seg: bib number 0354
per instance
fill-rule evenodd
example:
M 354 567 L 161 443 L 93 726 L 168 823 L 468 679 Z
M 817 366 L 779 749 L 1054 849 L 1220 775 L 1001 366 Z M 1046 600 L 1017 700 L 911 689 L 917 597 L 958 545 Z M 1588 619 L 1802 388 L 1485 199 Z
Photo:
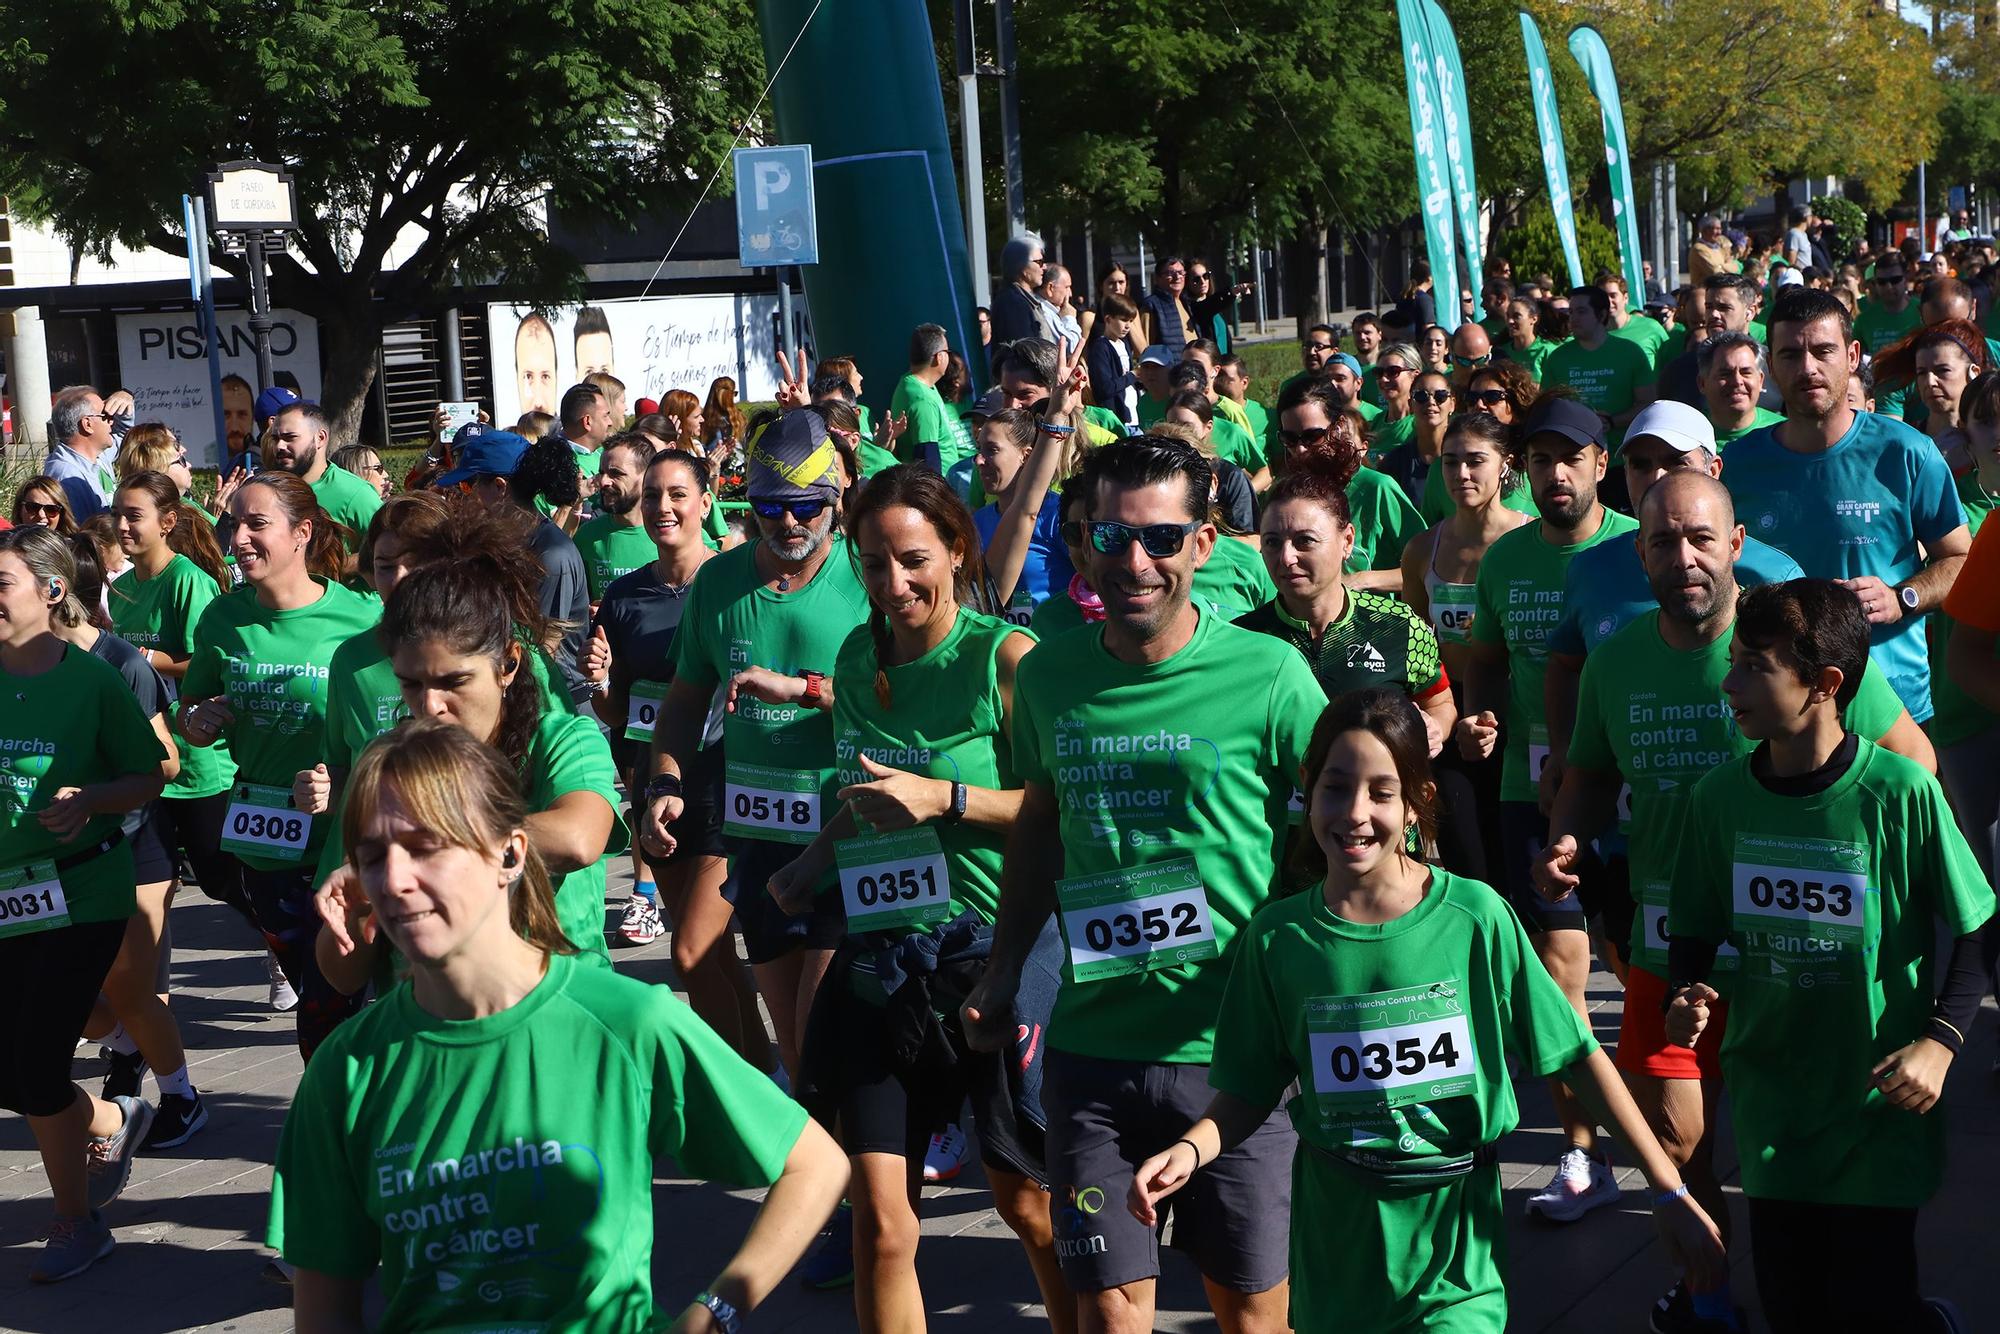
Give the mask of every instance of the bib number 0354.
M 1072 978 L 1078 983 L 1185 964 L 1216 956 L 1218 948 L 1204 888 L 1192 858 L 1177 859 L 1058 882 L 1062 930 L 1067 941 Z
M 1460 1096 L 1473 1090 L 1477 1080 L 1477 1053 L 1456 980 L 1363 995 L 1311 998 L 1305 1012 L 1311 1056 L 1311 1083 L 1325 1113 L 1345 1108 L 1391 1106 Z
M 235 790 L 225 813 L 221 847 L 231 852 L 246 853 L 281 862 L 299 861 L 310 839 L 313 817 L 294 808 L 290 789 L 244 783 Z

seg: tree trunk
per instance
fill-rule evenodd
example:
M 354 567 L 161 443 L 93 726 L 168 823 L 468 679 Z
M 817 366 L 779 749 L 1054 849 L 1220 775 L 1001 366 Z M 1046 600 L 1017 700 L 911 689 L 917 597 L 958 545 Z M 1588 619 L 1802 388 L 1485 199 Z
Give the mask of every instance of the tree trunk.
M 1285 241 L 1289 254 L 1285 272 L 1288 304 L 1296 316 L 1298 327 L 1302 330 L 1326 318 L 1325 290 L 1326 235 L 1324 226 L 1316 220 L 1303 222 L 1294 234 Z
M 358 442 L 377 368 L 377 354 L 382 334 L 382 320 L 365 294 L 358 303 L 344 302 L 320 316 L 320 335 L 326 360 L 321 403 L 332 422 L 332 445 L 338 447 Z M 377 446 L 386 447 L 390 442 L 380 441 Z

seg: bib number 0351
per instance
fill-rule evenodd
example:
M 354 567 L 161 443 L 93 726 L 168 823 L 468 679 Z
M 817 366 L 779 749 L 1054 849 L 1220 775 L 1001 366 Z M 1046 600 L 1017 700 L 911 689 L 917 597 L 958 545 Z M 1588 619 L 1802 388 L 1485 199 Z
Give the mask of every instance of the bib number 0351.
M 951 916 L 950 876 L 937 832 L 919 828 L 841 841 L 834 848 L 850 934 L 930 924 Z
M 231 852 L 246 853 L 281 862 L 299 861 L 309 843 L 313 817 L 294 808 L 290 789 L 264 785 L 244 784 L 237 786 L 225 813 L 221 847 Z
M 1079 983 L 1185 964 L 1216 956 L 1218 948 L 1204 888 L 1192 858 L 1177 859 L 1057 882 L 1062 927 L 1068 946 L 1072 979 Z

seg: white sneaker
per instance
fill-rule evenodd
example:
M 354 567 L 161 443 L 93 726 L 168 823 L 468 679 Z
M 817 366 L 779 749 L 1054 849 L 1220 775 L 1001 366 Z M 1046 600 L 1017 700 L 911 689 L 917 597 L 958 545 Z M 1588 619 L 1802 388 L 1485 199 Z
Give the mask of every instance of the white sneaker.
M 932 1136 L 925 1156 L 923 1176 L 926 1183 L 938 1183 L 952 1181 L 961 1173 L 969 1155 L 969 1140 L 959 1126 L 950 1123 L 943 1131 Z
M 267 950 L 266 960 L 269 985 L 268 1000 L 271 1009 L 280 1012 L 288 1012 L 299 1005 L 299 996 L 285 975 L 274 954 Z
M 1548 1184 L 1526 1201 L 1526 1214 L 1557 1222 L 1574 1222 L 1591 1210 L 1618 1201 L 1622 1192 L 1606 1162 L 1592 1157 L 1586 1150 L 1573 1146 L 1563 1153 Z
M 634 894 L 630 898 L 621 919 L 618 934 L 626 943 L 641 946 L 658 941 L 664 930 L 663 920 L 657 909 L 644 897 Z

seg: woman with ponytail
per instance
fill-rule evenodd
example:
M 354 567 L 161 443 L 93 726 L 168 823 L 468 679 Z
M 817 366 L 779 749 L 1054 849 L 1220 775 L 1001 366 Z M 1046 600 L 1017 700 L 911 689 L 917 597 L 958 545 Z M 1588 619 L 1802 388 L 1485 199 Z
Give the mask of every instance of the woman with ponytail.
M 250 910 L 300 1001 L 297 1038 L 304 1057 L 354 1008 L 354 1002 L 330 986 L 314 961 L 312 943 L 318 922 L 312 906 L 313 874 L 332 821 L 298 809 L 291 797 L 294 776 L 324 755 L 330 660 L 341 643 L 377 621 L 379 604 L 339 583 L 347 561 L 347 531 L 322 510 L 310 486 L 293 474 L 273 469 L 245 480 L 230 498 L 231 549 L 246 583 L 212 601 L 198 620 L 182 688 L 179 732 L 194 747 L 210 747 L 225 739 L 237 768 L 224 816 L 220 846 L 238 862 Z
M 742 1062 L 667 990 L 583 963 L 566 940 L 534 816 L 517 783 L 518 764 L 450 721 L 414 719 L 374 743 L 357 759 L 341 824 L 369 921 L 409 964 L 410 981 L 340 1030 L 298 1086 L 279 1147 L 268 1240 L 294 1268 L 295 1321 L 300 1329 L 362 1329 L 366 1281 L 379 1265 L 383 1328 L 430 1329 L 459 1325 L 474 1311 L 483 1325 L 528 1329 L 730 1329 L 783 1279 L 830 1211 L 846 1178 L 836 1147 L 771 1081 Z M 651 1287 L 654 1162 L 662 1157 L 733 1186 L 771 1188 L 742 1245 L 699 1296 L 680 1290 L 657 1301 Z M 401 602 L 429 570 L 414 574 L 390 601 Z M 467 1184 L 478 1216 L 466 1221 Z
M 786 911 L 804 912 L 830 864 L 838 863 L 849 932 L 817 998 L 807 1033 L 799 1091 L 823 1124 L 839 1126 L 851 1159 L 856 1311 L 867 1332 L 921 1327 L 924 1307 L 915 1267 L 917 1220 L 911 1186 L 932 1136 L 951 1126 L 965 1097 L 972 1097 L 983 1158 L 998 1210 L 1022 1239 L 1056 1328 L 1075 1307 L 1056 1266 L 1044 1176 L 1036 1052 L 972 1052 L 957 1018 L 961 1001 L 983 975 L 998 905 L 1002 845 L 1024 797 L 1010 764 L 1007 738 L 1016 667 L 1034 641 L 1007 622 L 964 605 L 982 579 L 979 535 L 971 513 L 939 475 L 916 465 L 902 465 L 879 472 L 862 492 L 853 515 L 852 548 L 870 602 L 867 623 L 847 636 L 834 672 L 834 731 L 841 806 L 812 843 L 770 880 L 769 891 Z M 934 971 L 911 971 L 883 1004 L 879 958 L 935 957 Z

